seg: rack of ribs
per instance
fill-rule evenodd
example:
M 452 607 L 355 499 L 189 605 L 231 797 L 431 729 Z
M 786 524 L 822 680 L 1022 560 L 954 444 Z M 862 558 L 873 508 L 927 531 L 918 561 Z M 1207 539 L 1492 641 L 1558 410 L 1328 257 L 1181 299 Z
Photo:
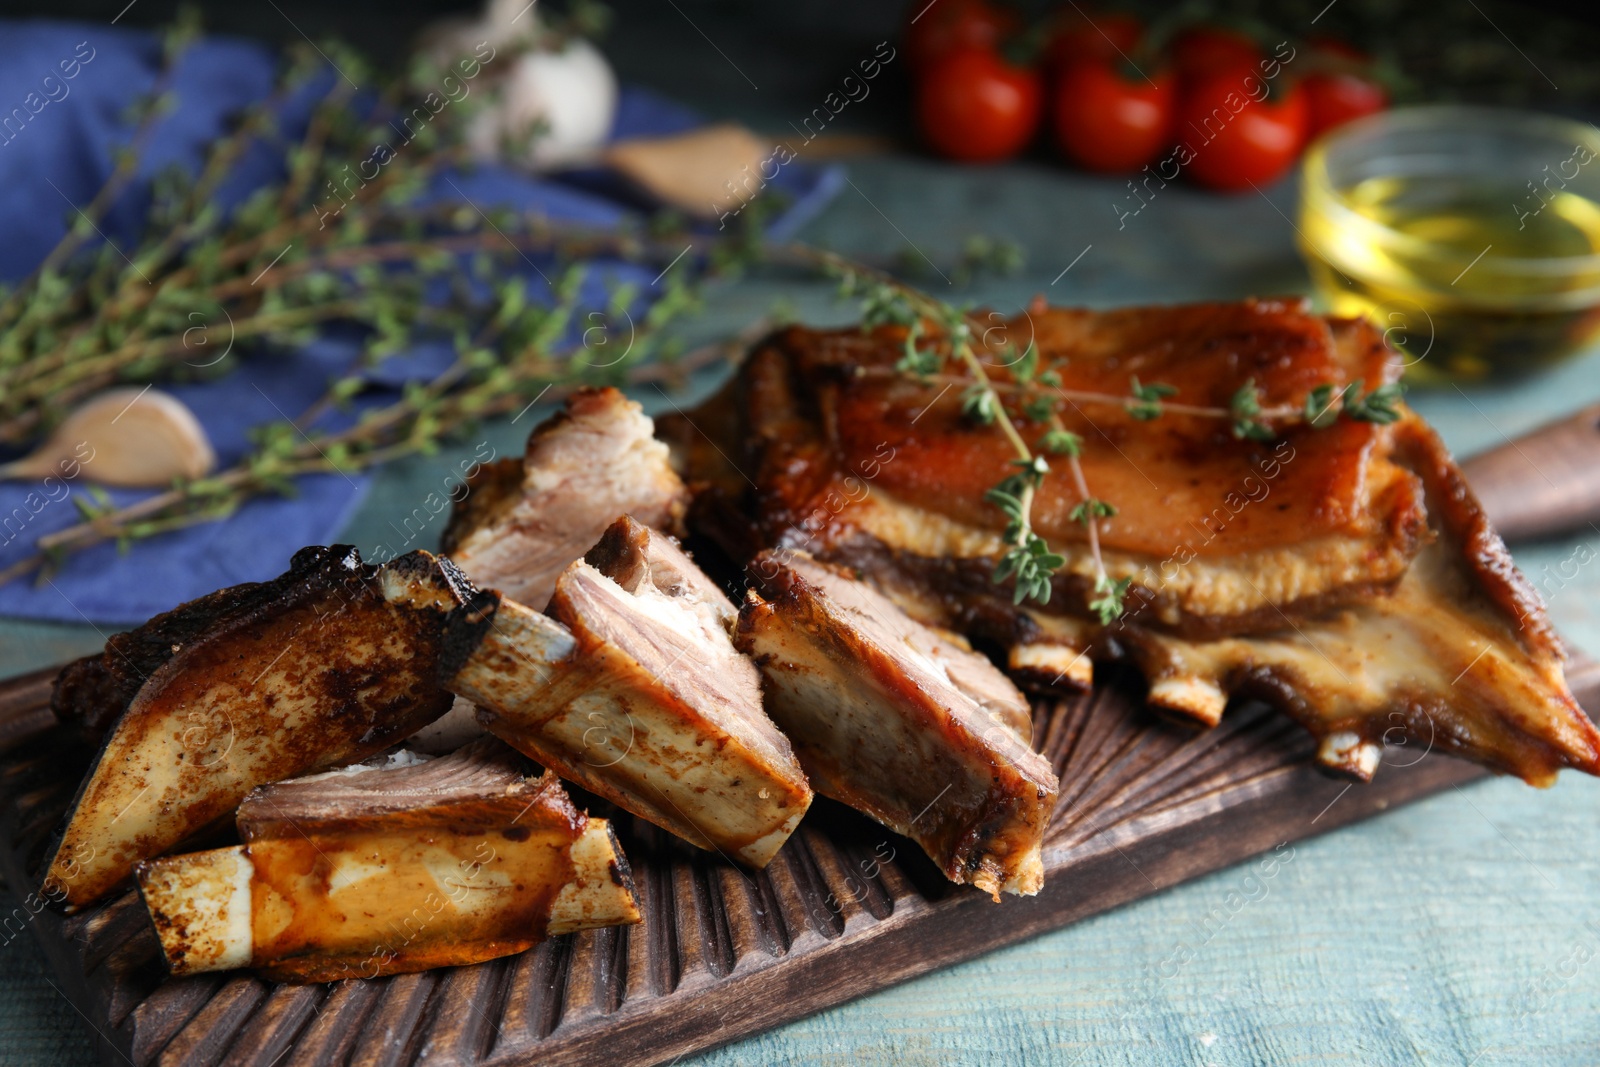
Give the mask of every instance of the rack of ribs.
M 817 330 L 794 326 L 760 342 L 731 384 L 691 420 L 665 420 L 663 429 L 696 496 L 689 522 L 743 561 L 765 547 L 797 549 L 851 570 L 919 620 L 993 649 L 1021 682 L 1040 689 L 1087 686 L 1094 661 L 1132 661 L 1149 679 L 1151 705 L 1212 725 L 1233 695 L 1260 695 L 1293 716 L 1318 738 L 1321 763 L 1362 779 L 1375 772 L 1384 742 L 1405 742 L 1455 753 L 1542 785 L 1565 765 L 1600 772 L 1600 736 L 1566 689 L 1562 650 L 1539 604 L 1433 431 L 1405 406 L 1392 424 L 1337 418 L 1331 425 L 1289 424 L 1270 442 L 1235 438 L 1228 421 L 1172 409 L 1150 422 L 1132 404 L 1090 403 L 1055 394 L 1065 428 L 1083 437 L 1082 468 L 1093 494 L 1117 509 L 1097 526 L 1109 577 L 1131 580 L 1126 611 L 1107 626 L 1086 608 L 1095 573 L 1084 526 L 1072 516 L 1082 498 L 1062 462 L 1046 475 L 1033 503 L 1034 528 L 1065 561 L 1046 602 L 1013 603 L 1012 587 L 991 581 L 1004 545 L 1005 516 L 984 498 L 1015 456 L 999 428 L 969 421 L 953 378 L 920 379 L 895 367 L 905 352 L 906 328 Z M 1096 311 L 1034 307 L 1008 322 L 980 355 L 1014 419 L 1030 432 L 1009 364 L 1030 345 L 1067 392 L 1128 397 L 1135 378 L 1176 388 L 1168 403 L 1227 409 L 1237 390 L 1253 381 L 1264 406 L 1302 408 L 1318 385 L 1333 386 L 1332 400 L 1398 380 L 1398 359 L 1366 321 L 1319 316 L 1295 299 Z

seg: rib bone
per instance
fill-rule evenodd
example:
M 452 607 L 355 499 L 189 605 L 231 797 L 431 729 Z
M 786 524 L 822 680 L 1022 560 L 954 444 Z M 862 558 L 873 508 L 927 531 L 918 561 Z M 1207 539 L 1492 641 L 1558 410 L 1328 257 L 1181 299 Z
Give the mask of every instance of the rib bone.
M 553 775 L 526 778 L 522 758 L 490 739 L 436 760 L 411 759 L 388 767 L 356 767 L 258 788 L 241 804 L 237 820 L 245 845 L 148 861 L 138 867 L 139 883 L 174 976 L 249 965 L 280 981 L 332 981 L 475 963 L 524 950 L 549 935 L 641 921 L 629 871 L 606 822 L 578 813 Z

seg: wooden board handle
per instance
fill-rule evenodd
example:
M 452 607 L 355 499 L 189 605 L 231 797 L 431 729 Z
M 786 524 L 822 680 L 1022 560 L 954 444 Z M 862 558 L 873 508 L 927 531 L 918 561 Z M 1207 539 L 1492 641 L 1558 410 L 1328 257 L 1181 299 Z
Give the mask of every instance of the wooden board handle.
M 1563 533 L 1594 523 L 1600 526 L 1600 403 L 1506 444 L 1466 460 L 1461 467 L 1494 525 L 1507 542 Z

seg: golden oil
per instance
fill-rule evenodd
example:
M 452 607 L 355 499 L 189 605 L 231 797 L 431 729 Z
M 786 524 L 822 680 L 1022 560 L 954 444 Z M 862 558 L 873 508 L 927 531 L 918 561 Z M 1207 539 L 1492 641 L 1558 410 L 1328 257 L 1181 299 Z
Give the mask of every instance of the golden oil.
M 1407 360 L 1407 377 L 1423 381 L 1472 381 L 1519 376 L 1557 361 L 1592 343 L 1600 329 L 1600 204 L 1555 182 L 1514 184 L 1435 175 L 1367 178 L 1337 192 L 1308 190 L 1303 204 L 1300 240 L 1314 283 L 1333 314 L 1369 316 Z

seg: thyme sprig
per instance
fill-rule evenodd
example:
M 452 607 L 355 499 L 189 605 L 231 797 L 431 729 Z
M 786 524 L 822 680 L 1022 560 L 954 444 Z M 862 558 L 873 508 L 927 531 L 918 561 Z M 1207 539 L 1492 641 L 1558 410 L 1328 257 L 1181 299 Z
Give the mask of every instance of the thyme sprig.
M 1044 604 L 1050 600 L 1053 574 L 1066 562 L 1032 528 L 1032 507 L 1035 494 L 1050 470 L 1048 460 L 1028 444 L 1010 415 L 974 346 L 975 326 L 966 310 L 945 303 L 879 272 L 826 252 L 814 254 L 816 262 L 839 279 L 841 296 L 862 298 L 862 328 L 891 324 L 906 328 L 904 353 L 895 366 L 898 372 L 925 381 L 935 378 L 949 361 L 963 367 L 964 374 L 954 379 L 965 386 L 960 402 L 963 416 L 977 425 L 998 427 L 1014 454 L 1012 472 L 986 493 L 985 500 L 997 507 L 1008 520 L 1003 536 L 1007 548 L 995 565 L 992 577 L 997 584 L 1012 581 L 1014 603 L 1032 599 Z M 931 325 L 939 336 L 928 333 Z
M 110 540 L 122 547 L 163 532 L 227 518 L 256 496 L 293 494 L 295 478 L 313 473 L 354 473 L 411 454 L 436 452 L 442 442 L 482 419 L 509 414 L 533 402 L 558 400 L 581 385 L 599 382 L 626 384 L 678 383 L 696 370 L 729 359 L 725 346 L 710 346 L 676 357 L 661 341 L 662 329 L 692 309 L 683 300 L 655 304 L 633 340 L 634 351 L 619 374 L 585 375 L 582 367 L 583 345 L 555 348 L 552 343 L 582 308 L 577 292 L 580 267 L 563 275 L 561 300 L 553 307 L 526 305 L 487 334 L 460 349 L 454 362 L 430 381 L 412 383 L 395 402 L 364 412 L 352 427 L 334 431 L 302 430 L 316 412 L 344 405 L 351 391 L 351 379 L 336 379 L 308 412 L 292 422 L 269 423 L 254 431 L 255 448 L 236 465 L 214 475 L 176 483 L 173 488 L 122 508 L 105 498 L 89 501 L 74 497 L 83 521 L 37 540 L 38 553 L 1 572 L 0 584 L 44 567 L 57 567 L 71 554 Z M 525 338 L 509 352 L 502 347 L 507 337 Z M 514 290 L 520 280 L 512 279 L 504 287 Z
M 721 346 L 682 355 L 664 331 L 702 306 L 696 271 L 667 271 L 631 336 L 601 351 L 583 343 L 595 321 L 584 296 L 582 259 L 600 256 L 666 268 L 691 244 L 719 269 L 737 270 L 756 253 L 747 229 L 761 225 L 757 211 L 733 238 L 703 239 L 678 230 L 601 232 L 529 214 L 458 202 L 418 206 L 417 197 L 463 164 L 457 136 L 466 116 L 440 114 L 358 182 L 349 179 L 351 164 L 373 158 L 373 146 L 397 140 L 387 121 L 412 98 L 407 83 L 396 83 L 357 111 L 344 79 L 330 77 L 326 59 L 309 47 L 293 55 L 273 96 L 246 110 L 213 146 L 196 174 L 165 172 L 152 181 L 147 227 L 137 241 L 120 246 L 98 237 L 103 217 L 138 172 L 141 150 L 172 103 L 164 85 L 196 31 L 187 23 L 167 35 L 167 68 L 104 189 L 74 217 L 64 238 L 27 280 L 0 296 L 0 443 L 24 444 L 44 433 L 82 398 L 113 384 L 205 378 L 235 371 L 236 361 L 217 358 L 226 341 L 264 354 L 302 344 L 327 323 L 353 324 L 365 330 L 360 354 L 306 411 L 254 429 L 251 450 L 233 466 L 119 508 L 97 491 L 75 497 L 83 521 L 39 539 L 36 554 L 0 573 L 0 584 L 106 541 L 127 544 L 156 534 L 226 517 L 257 496 L 292 493 L 300 475 L 356 472 L 403 456 L 431 452 L 481 419 L 509 413 L 588 384 L 676 383 L 693 370 L 729 358 Z M 392 401 L 376 399 L 368 372 L 383 359 L 426 337 L 448 341 L 455 358 L 431 380 L 412 382 Z M 283 152 L 287 172 L 225 211 L 215 195 L 242 155 L 263 145 Z M 283 100 L 319 93 L 302 136 L 286 139 L 278 112 Z M 609 330 L 636 301 L 633 287 L 611 285 L 602 314 Z M 364 84 L 371 82 L 358 56 L 325 41 L 321 50 Z M 360 404 L 366 409 L 339 424 L 325 416 Z M 543 280 L 511 273 L 531 267 Z M 437 85 L 437 73 L 413 75 Z
M 960 400 L 963 416 L 976 425 L 998 427 L 1014 454 L 1010 473 L 985 493 L 985 500 L 997 507 L 1007 520 L 1003 536 L 1006 547 L 991 572 L 994 583 L 1013 582 L 1013 603 L 1033 600 L 1047 604 L 1052 594 L 1052 578 L 1065 562 L 1034 529 L 1032 517 L 1034 497 L 1051 469 L 1045 453 L 1069 454 L 1069 463 L 1076 464 L 1077 445 L 1058 422 L 1055 433 L 1037 453 L 1022 435 L 974 345 L 975 325 L 966 309 L 954 307 L 882 273 L 825 252 L 813 252 L 812 259 L 839 280 L 841 296 L 861 298 L 863 329 L 892 324 L 906 328 L 904 353 L 896 365 L 896 371 L 927 383 L 942 376 L 966 386 Z M 1026 352 L 1011 367 L 1012 378 L 1032 382 L 1038 360 Z M 950 376 L 939 373 L 952 361 L 963 369 L 963 375 Z M 1086 514 L 1086 522 L 1094 537 L 1097 514 Z
M 996 379 L 991 384 L 995 392 L 1003 396 L 1018 395 L 1020 404 L 1038 405 L 1041 392 L 1063 403 L 1117 407 L 1143 422 L 1172 414 L 1214 419 L 1236 420 L 1240 413 L 1234 408 L 1172 402 L 1163 398 L 1178 395 L 1174 387 L 1164 383 L 1143 384 L 1131 376 L 1129 393 L 1121 395 L 1061 386 L 1059 374 L 1042 370 L 1031 385 Z M 1268 428 L 1307 424 L 1319 429 L 1333 424 L 1341 415 L 1353 421 L 1389 424 L 1401 417 L 1395 406 L 1403 397 L 1404 389 L 1400 383 L 1391 383 L 1362 394 L 1363 379 L 1358 379 L 1342 387 L 1323 383 L 1309 392 L 1304 404 L 1257 407 L 1252 420 L 1264 423 Z M 965 376 L 945 374 L 936 369 L 919 377 L 924 385 L 965 384 Z M 884 368 L 863 368 L 859 373 L 870 378 L 894 373 Z M 1247 383 L 1254 391 L 1259 405 L 1259 388 Z M 905 360 L 895 370 L 905 370 Z
M 481 281 L 475 289 L 461 263 L 469 261 L 479 277 L 531 266 L 555 275 L 563 261 L 598 256 L 665 265 L 693 238 L 631 230 L 600 232 L 526 213 L 462 202 L 427 205 L 417 197 L 450 181 L 466 158 L 458 138 L 481 94 L 473 94 L 417 128 L 410 82 L 394 83 L 373 102 L 356 107 L 347 81 L 333 76 L 320 54 L 307 47 L 293 54 L 274 94 L 242 111 L 193 175 L 175 167 L 153 178 L 145 231 L 128 245 L 99 239 L 106 214 L 130 184 L 147 140 L 171 107 L 165 73 L 108 182 L 90 203 L 71 212 L 67 233 L 31 276 L 10 292 L 0 290 L 0 444 L 23 445 L 47 431 L 81 400 L 113 384 L 211 377 L 233 368 L 212 362 L 227 341 L 264 350 L 295 348 L 329 322 L 351 323 L 368 329 L 364 363 L 374 364 L 428 330 L 445 337 L 470 332 L 486 307 Z M 216 199 L 241 157 L 264 146 L 282 153 L 288 172 L 227 209 Z M 315 98 L 302 136 L 286 138 L 282 110 L 287 100 Z M 323 47 L 346 72 L 367 82 L 358 57 L 330 43 Z M 194 35 L 187 29 L 169 34 L 168 62 L 175 62 Z M 437 76 L 416 73 L 421 85 L 437 85 Z

